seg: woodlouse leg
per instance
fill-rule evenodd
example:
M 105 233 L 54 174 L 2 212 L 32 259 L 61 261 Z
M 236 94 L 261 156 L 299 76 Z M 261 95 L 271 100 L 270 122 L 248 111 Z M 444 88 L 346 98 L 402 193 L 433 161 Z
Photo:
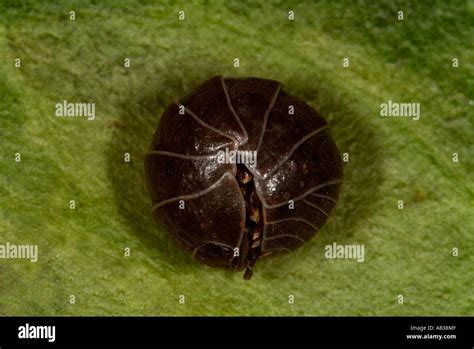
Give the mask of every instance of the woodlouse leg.
M 257 195 L 254 181 L 251 172 L 247 169 L 245 165 L 237 165 L 237 173 L 236 177 L 241 188 L 241 192 L 246 204 L 246 222 L 245 222 L 247 234 L 247 240 L 250 248 L 247 257 L 247 267 L 243 279 L 248 280 L 252 277 L 254 266 L 261 253 L 261 247 L 263 226 L 262 205 Z

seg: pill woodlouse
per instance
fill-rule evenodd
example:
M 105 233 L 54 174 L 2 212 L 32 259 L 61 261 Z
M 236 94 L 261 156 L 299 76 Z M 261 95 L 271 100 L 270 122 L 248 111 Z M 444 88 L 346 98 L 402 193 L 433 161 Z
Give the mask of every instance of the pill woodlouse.
M 205 82 L 185 98 L 168 106 L 163 114 L 153 138 L 150 151 L 145 155 L 145 169 L 148 187 L 152 200 L 152 210 L 154 218 L 167 229 L 180 246 L 191 252 L 194 258 L 209 266 L 239 270 L 245 269 L 244 279 L 251 278 L 256 260 L 270 255 L 289 252 L 301 246 L 313 237 L 326 221 L 337 201 L 342 180 L 342 163 L 339 151 L 330 135 L 327 122 L 313 109 L 301 101 L 284 93 L 279 82 L 257 78 L 225 78 L 217 76 Z M 257 162 L 250 161 L 252 154 L 257 155 Z

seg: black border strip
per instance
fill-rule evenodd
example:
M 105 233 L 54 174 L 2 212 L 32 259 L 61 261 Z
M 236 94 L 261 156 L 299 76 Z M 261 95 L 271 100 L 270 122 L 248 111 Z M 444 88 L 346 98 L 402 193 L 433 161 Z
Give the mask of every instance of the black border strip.
M 331 345 L 366 345 L 373 344 L 398 347 L 463 348 L 474 348 L 474 322 L 473 317 L 0 317 L 0 349 L 28 346 L 33 347 L 60 347 L 76 345 L 113 344 L 121 345 L 141 343 L 145 346 L 152 345 L 161 346 L 165 343 L 214 344 L 224 346 L 228 344 L 290 344 L 305 343 L 315 347 Z M 37 326 L 55 326 L 55 340 L 52 344 L 46 339 L 18 339 L 19 327 L 27 324 Z M 408 339 L 407 335 L 455 335 L 457 339 Z M 411 326 L 426 328 L 422 333 Z

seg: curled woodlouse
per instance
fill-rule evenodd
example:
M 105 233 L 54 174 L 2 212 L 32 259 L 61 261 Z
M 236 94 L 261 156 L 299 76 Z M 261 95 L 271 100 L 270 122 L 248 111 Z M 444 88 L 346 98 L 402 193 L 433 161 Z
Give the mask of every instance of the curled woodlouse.
M 256 261 L 260 258 L 292 251 L 311 239 L 323 225 L 337 202 L 343 174 L 340 154 L 329 132 L 327 122 L 313 108 L 284 92 L 279 82 L 257 78 L 225 78 L 218 76 L 210 79 L 180 101 L 170 104 L 163 114 L 153 138 L 150 150 L 145 157 L 145 169 L 154 218 L 165 227 L 180 246 L 191 252 L 194 258 L 207 265 L 245 271 L 244 278 L 250 279 Z

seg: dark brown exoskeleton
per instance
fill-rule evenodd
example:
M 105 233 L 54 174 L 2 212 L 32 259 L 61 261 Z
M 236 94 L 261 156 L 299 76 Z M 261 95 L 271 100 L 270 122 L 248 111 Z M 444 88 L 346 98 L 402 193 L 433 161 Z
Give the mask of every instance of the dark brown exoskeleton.
M 256 78 L 228 79 L 219 76 L 211 78 L 182 100 L 167 107 L 161 119 L 145 161 L 146 176 L 153 205 L 152 209 L 155 219 L 167 228 L 173 238 L 197 260 L 210 266 L 238 270 L 246 269 L 244 278 L 249 279 L 258 258 L 292 251 L 309 241 L 324 224 L 337 201 L 342 180 L 342 163 L 339 151 L 330 135 L 327 123 L 313 108 L 280 90 L 282 85 L 275 81 Z

